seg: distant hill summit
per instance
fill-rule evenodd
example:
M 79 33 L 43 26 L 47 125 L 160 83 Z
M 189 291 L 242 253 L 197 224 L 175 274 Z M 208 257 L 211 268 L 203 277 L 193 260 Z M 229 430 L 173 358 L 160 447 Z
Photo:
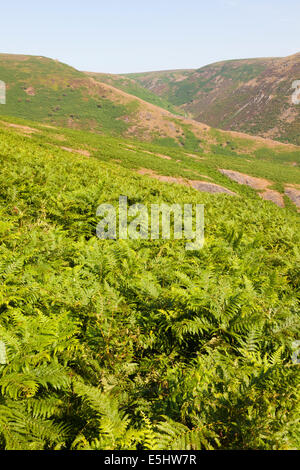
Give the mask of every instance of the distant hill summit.
M 194 119 L 222 129 L 240 131 L 293 143 L 300 145 L 300 106 L 293 104 L 292 97 L 296 90 L 292 88 L 293 82 L 300 79 L 300 53 L 283 58 L 260 58 L 254 59 L 232 60 L 215 63 L 196 70 L 179 70 L 131 74 L 126 76 L 183 111 Z

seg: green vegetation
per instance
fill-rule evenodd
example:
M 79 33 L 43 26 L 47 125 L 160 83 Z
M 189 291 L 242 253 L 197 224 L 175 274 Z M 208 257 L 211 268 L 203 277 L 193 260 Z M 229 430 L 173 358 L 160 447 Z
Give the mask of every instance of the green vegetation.
M 199 92 L 203 92 L 207 93 L 215 90 L 216 81 L 221 78 L 232 81 L 230 83 L 237 83 L 246 82 L 260 75 L 265 69 L 268 63 L 268 60 L 255 59 L 251 60 L 239 60 L 227 61 L 209 65 L 195 70 L 186 70 L 170 71 L 154 72 L 135 74 L 128 74 L 128 77 L 136 81 L 136 83 L 148 89 L 148 87 L 155 91 L 160 96 L 164 98 L 174 105 L 178 106 L 185 105 L 193 101 Z
M 254 135 L 269 136 L 274 139 L 300 145 L 300 118 L 299 107 L 291 104 L 291 86 L 294 80 L 300 79 L 300 53 L 284 58 L 264 58 L 223 61 L 205 66 L 196 70 L 184 70 L 142 73 L 128 75 L 139 85 L 150 90 L 161 98 L 171 103 L 198 121 L 206 123 L 214 127 L 230 130 L 242 131 Z
M 278 152 L 239 154 L 218 152 L 221 141 L 207 153 L 197 153 L 198 159 L 188 156 L 183 148 L 171 148 L 66 129 L 51 128 L 6 117 L 0 128 L 0 238 L 0 311 L 0 449 L 300 449 L 299 402 L 299 366 L 291 361 L 293 341 L 299 340 L 299 218 L 290 207 L 283 209 L 260 199 L 254 190 L 231 181 L 217 170 L 221 167 L 241 170 L 257 176 L 262 174 L 277 183 L 300 182 L 299 168 L 290 168 L 286 163 L 299 157 L 299 152 L 289 155 Z M 95 235 L 97 205 L 108 202 L 117 206 L 119 195 L 127 195 L 129 203 L 205 203 L 205 247 L 198 251 L 185 252 L 183 240 L 99 240 Z M 145 167 L 166 175 L 195 177 L 195 170 L 236 191 L 241 197 L 205 194 L 188 187 L 160 182 L 137 174 L 133 169 Z M 30 126 L 38 131 L 25 136 L 21 127 L 8 128 L 9 123 Z M 91 152 L 91 157 L 65 151 L 60 146 Z M 154 154 L 169 156 L 169 161 Z
M 0 113 L 28 119 L 33 119 L 59 125 L 85 129 L 120 134 L 128 128 L 128 124 L 120 118 L 126 115 L 130 115 L 136 111 L 138 104 L 133 102 L 125 106 L 110 99 L 104 91 L 99 97 L 99 91 L 88 82 L 83 80 L 84 74 L 68 66 L 47 58 L 27 57 L 20 61 L 0 55 L 0 78 L 8 85 L 6 105 L 0 108 Z
M 34 120 L 52 125 L 86 130 L 107 135 L 124 136 L 128 135 L 144 140 L 154 140 L 161 139 L 162 143 L 171 140 L 168 131 L 170 116 L 163 108 L 176 113 L 181 113 L 167 102 L 127 79 L 120 80 L 114 85 L 123 85 L 119 89 L 109 86 L 104 82 L 112 82 L 103 76 L 103 82 L 99 81 L 98 74 L 87 74 L 54 60 L 43 57 L 21 56 L 0 54 L 0 79 L 6 83 L 7 89 L 6 105 L 0 107 L 0 116 L 14 116 L 20 118 Z M 156 130 L 152 129 L 151 121 L 154 117 L 157 121 Z M 154 111 L 152 107 L 146 100 L 158 106 Z M 177 122 L 178 132 L 181 128 L 180 122 Z M 133 93 L 126 95 L 120 90 L 124 90 L 128 93 Z M 177 141 L 173 139 L 174 145 L 178 145 Z M 142 99 L 146 101 L 138 100 L 136 96 Z
M 145 101 L 160 107 L 160 108 L 165 109 L 175 114 L 183 114 L 181 110 L 175 107 L 169 102 L 161 97 L 153 93 L 149 90 L 143 87 L 136 82 L 134 80 L 121 75 L 116 75 L 97 73 L 87 73 L 87 74 L 102 83 L 106 83 L 129 94 L 137 97 Z
M 276 127 L 275 138 L 299 144 L 299 117 L 298 108 L 289 109 L 290 87 L 291 77 L 296 76 L 298 64 L 296 55 L 289 77 L 284 76 L 277 91 L 262 88 L 277 70 L 272 60 L 230 61 L 211 65 L 197 71 L 187 70 L 133 74 L 122 76 L 81 72 L 57 61 L 42 57 L 20 56 L 0 54 L 0 79 L 7 84 L 7 104 L 0 107 L 0 116 L 11 116 L 43 122 L 50 125 L 81 129 L 108 135 L 151 141 L 165 147 L 181 147 L 191 151 L 211 150 L 215 153 L 226 155 L 232 154 L 232 145 L 228 146 L 225 140 L 224 149 L 208 148 L 206 136 L 202 126 L 195 122 L 188 121 L 179 114 L 192 116 L 197 119 L 217 127 L 228 129 L 240 129 L 249 133 L 273 132 L 272 127 Z M 242 147 L 249 154 L 248 139 L 229 135 L 223 139 L 230 140 L 237 155 Z M 259 93 L 275 96 L 266 106 L 258 100 L 251 95 Z M 208 133 L 217 141 L 210 144 L 217 144 L 222 136 L 219 131 L 212 130 Z M 258 147 L 267 147 L 262 143 L 258 143 Z M 289 118 L 281 120 L 282 115 Z
M 255 142 L 230 136 L 231 140 L 228 140 L 228 135 L 216 130 L 210 130 L 208 139 L 213 138 L 218 143 L 209 145 L 204 139 L 200 143 L 191 132 L 189 135 L 189 126 L 184 127 L 186 140 L 182 147 L 171 139 L 158 138 L 152 143 L 133 140 L 127 140 L 114 137 L 69 129 L 65 128 L 47 127 L 39 123 L 13 118 L 3 117 L 0 121 L 0 129 L 6 129 L 9 124 L 20 126 L 19 128 L 12 128 L 12 131 L 22 133 L 22 125 L 28 126 L 33 130 L 37 130 L 30 135 L 31 141 L 46 145 L 50 152 L 55 148 L 65 147 L 76 150 L 89 151 L 93 157 L 106 162 L 115 163 L 129 169 L 138 169 L 142 167 L 153 170 L 162 175 L 195 179 L 202 179 L 201 176 L 208 176 L 212 182 L 219 184 L 239 194 L 251 197 L 258 198 L 256 191 L 232 181 L 219 172 L 220 168 L 235 170 L 256 177 L 267 178 L 276 185 L 281 185 L 280 191 L 283 192 L 283 185 L 287 183 L 294 184 L 300 184 L 300 150 L 288 151 L 284 147 L 276 150 L 263 147 L 257 149 L 253 146 Z M 197 144 L 205 146 L 205 151 L 195 151 Z M 296 162 L 298 166 L 291 166 L 290 162 Z M 239 152 L 247 152 L 247 146 L 249 153 L 236 153 Z

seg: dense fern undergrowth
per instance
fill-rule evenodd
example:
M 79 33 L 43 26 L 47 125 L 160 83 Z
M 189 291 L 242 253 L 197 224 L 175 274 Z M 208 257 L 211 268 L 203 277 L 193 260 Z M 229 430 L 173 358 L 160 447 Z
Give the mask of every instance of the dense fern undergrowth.
M 0 277 L 0 449 L 300 449 L 299 408 L 299 366 L 291 360 L 294 340 L 299 340 L 299 222 L 296 214 L 259 199 L 204 194 L 190 188 L 164 184 L 136 174 L 115 164 L 65 152 L 7 131 L 0 131 L 0 172 Z M 96 207 L 105 201 L 117 205 L 120 194 L 128 196 L 128 203 L 205 203 L 205 246 L 199 251 L 185 251 L 183 240 L 117 240 L 101 241 L 96 236 Z

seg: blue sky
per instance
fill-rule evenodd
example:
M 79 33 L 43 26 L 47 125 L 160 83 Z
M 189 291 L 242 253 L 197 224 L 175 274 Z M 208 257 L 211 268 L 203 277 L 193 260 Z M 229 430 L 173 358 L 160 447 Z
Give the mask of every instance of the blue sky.
M 283 56 L 295 53 L 300 51 L 300 0 L 122 0 L 99 1 L 93 0 L 55 0 L 47 1 L 19 0 L 1 2 L 0 9 L 1 22 L 0 35 L 0 52 L 42 55 L 60 60 L 82 70 L 116 73 L 136 72 L 182 68 L 196 68 L 219 60 L 254 57 Z

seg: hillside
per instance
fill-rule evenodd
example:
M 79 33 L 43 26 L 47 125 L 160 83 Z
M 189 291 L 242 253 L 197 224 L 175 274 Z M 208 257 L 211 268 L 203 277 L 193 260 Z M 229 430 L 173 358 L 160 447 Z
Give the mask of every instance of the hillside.
M 181 113 L 179 107 L 175 107 L 169 102 L 165 100 L 156 93 L 151 92 L 151 90 L 141 85 L 135 80 L 124 75 L 110 74 L 90 72 L 84 72 L 89 76 L 102 83 L 106 83 L 116 88 L 136 97 L 140 98 L 145 101 L 153 104 L 169 111 L 175 114 Z
M 20 56 L 0 54 L 0 79 L 7 84 L 7 96 L 6 105 L 0 105 L 0 115 L 14 116 L 43 122 L 48 124 L 132 138 L 149 141 L 170 147 L 181 147 L 191 151 L 201 151 L 206 152 L 217 147 L 222 154 L 243 153 L 248 153 L 261 148 L 276 148 L 283 151 L 294 151 L 295 147 L 277 144 L 273 141 L 218 131 L 191 119 L 186 119 L 116 88 L 107 83 L 103 83 L 69 66 L 54 60 L 42 57 Z
M 194 119 L 219 128 L 238 131 L 293 143 L 300 145 L 300 107 L 292 103 L 292 95 L 295 91 L 292 87 L 293 82 L 300 79 L 300 53 L 288 57 L 277 58 L 234 60 L 216 63 L 196 70 L 186 70 L 155 72 L 127 75 L 130 79 L 166 100 L 186 113 Z
M 235 196 L 257 198 L 262 198 L 293 211 L 300 210 L 300 149 L 278 144 L 274 147 L 257 147 L 256 139 L 248 141 L 238 137 L 230 143 L 235 146 L 235 150 L 229 150 L 221 143 L 208 145 L 206 152 L 200 151 L 191 152 L 179 147 L 162 145 L 134 140 L 126 140 L 116 137 L 45 125 L 9 117 L 1 117 L 0 122 L 0 129 L 11 131 L 22 136 L 26 140 L 30 139 L 52 148 L 90 157 L 94 157 L 103 161 L 115 162 L 119 165 L 162 181 L 193 187 L 203 192 L 212 193 L 230 193 Z M 220 139 L 219 131 L 216 131 L 215 139 Z M 241 148 L 237 153 L 236 148 Z
M 300 153 L 265 149 L 247 156 L 200 152 L 192 154 L 182 149 L 51 126 L 10 117 L 0 119 L 0 259 L 0 449 L 49 450 L 219 449 L 299 449 L 299 366 L 292 362 L 293 344 L 299 337 L 299 218 L 285 191 L 287 186 L 300 184 L 299 167 L 290 165 Z M 120 194 L 126 196 L 130 204 L 205 204 L 205 244 L 201 250 L 186 251 L 182 239 L 99 240 L 96 236 L 98 204 L 109 203 L 117 208 Z M 260 179 L 267 178 L 273 189 L 281 193 L 287 207 L 281 207 L 260 197 L 259 190 L 233 180 L 222 170 L 244 173 Z M 211 194 L 201 186 L 191 186 L 190 181 L 217 184 L 231 192 Z
M 105 83 L 100 82 L 80 71 L 54 60 L 43 57 L 23 56 L 0 54 L 0 79 L 6 83 L 7 89 L 6 105 L 0 106 L 0 114 L 36 120 L 52 125 L 58 125 L 75 129 L 82 129 L 114 135 L 119 135 L 138 138 L 143 140 L 162 141 L 172 145 L 183 145 L 187 143 L 188 137 L 192 136 L 193 145 L 198 145 L 197 139 L 187 128 L 190 124 L 181 122 L 174 115 L 163 109 Z M 194 123 L 195 131 L 201 134 L 203 126 Z

